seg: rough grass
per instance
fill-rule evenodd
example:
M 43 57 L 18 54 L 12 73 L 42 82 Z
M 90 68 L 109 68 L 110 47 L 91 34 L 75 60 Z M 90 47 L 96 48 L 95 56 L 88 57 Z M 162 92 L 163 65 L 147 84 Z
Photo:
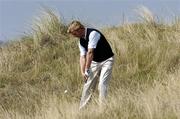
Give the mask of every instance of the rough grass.
M 47 8 L 34 22 L 33 27 L 33 34 L 22 37 L 19 41 L 10 42 L 0 48 L 0 118 L 5 119 L 33 119 L 85 119 L 83 118 L 92 119 L 120 119 L 180 119 L 180 45 L 180 22 L 177 18 L 171 25 L 156 21 L 148 11 L 143 18 L 144 19 L 141 23 L 131 24 L 127 23 L 116 27 L 101 29 L 107 38 L 111 45 L 115 54 L 115 59 L 116 59 L 113 71 L 113 76 L 110 83 L 109 89 L 108 104 L 103 108 L 97 107 L 98 92 L 95 92 L 92 101 L 87 109 L 80 111 L 78 109 L 83 83 L 79 66 L 79 52 L 77 44 L 78 40 L 66 34 L 67 26 L 57 17 L 59 16 Z M 63 92 L 67 89 L 67 93 Z

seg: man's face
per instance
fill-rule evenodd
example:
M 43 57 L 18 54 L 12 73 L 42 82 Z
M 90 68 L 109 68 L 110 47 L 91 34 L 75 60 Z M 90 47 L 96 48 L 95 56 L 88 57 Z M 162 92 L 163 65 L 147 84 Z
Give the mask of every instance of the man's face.
M 72 35 L 79 38 L 83 37 L 83 33 L 82 29 L 78 29 L 70 33 L 72 34 Z

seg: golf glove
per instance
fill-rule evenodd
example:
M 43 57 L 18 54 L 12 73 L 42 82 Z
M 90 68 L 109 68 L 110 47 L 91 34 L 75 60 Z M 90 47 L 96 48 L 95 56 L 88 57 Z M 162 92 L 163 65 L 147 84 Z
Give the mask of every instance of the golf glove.
M 90 75 L 90 69 L 86 69 L 85 72 L 85 74 L 88 78 Z

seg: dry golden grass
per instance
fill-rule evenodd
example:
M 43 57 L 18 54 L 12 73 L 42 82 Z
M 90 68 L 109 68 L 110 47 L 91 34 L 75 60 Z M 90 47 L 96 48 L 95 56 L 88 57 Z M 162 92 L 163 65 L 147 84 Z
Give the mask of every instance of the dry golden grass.
M 25 36 L 20 40 L 9 43 L 1 47 L 0 56 L 0 118 L 3 119 L 83 119 L 140 119 L 180 119 L 180 34 L 180 22 L 178 18 L 170 25 L 163 23 L 158 23 L 149 11 L 143 7 L 144 10 L 141 14 L 142 21 L 141 23 L 131 24 L 127 23 L 117 27 L 102 29 L 103 32 L 112 46 L 116 59 L 113 71 L 113 76 L 111 80 L 109 88 L 108 103 L 105 107 L 101 108 L 97 105 L 98 93 L 96 91 L 90 104 L 87 109 L 80 111 L 78 109 L 83 83 L 79 66 L 79 52 L 77 44 L 78 41 L 66 34 L 66 25 L 62 23 L 58 16 L 51 11 L 46 9 L 41 16 L 37 18 L 33 25 L 33 32 L 31 35 Z M 142 13 L 146 15 L 142 17 Z

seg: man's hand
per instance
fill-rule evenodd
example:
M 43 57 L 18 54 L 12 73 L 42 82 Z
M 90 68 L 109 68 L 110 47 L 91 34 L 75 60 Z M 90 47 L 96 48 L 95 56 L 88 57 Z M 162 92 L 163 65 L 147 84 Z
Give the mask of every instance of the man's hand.
M 85 83 L 87 82 L 88 78 L 90 75 L 90 69 L 86 69 L 85 72 L 86 73 L 82 73 Z
M 88 76 L 84 73 L 82 74 L 85 84 L 87 82 Z

